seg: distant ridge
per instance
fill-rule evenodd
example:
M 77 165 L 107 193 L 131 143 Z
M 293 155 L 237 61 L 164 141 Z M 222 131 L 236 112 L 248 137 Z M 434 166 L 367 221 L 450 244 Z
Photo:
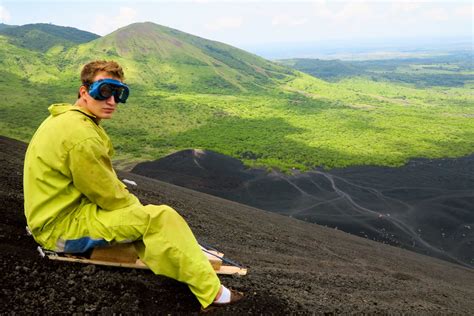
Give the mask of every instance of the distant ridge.
M 16 25 L 10 25 L 2 23 L 0 23 L 0 31 L 6 29 L 10 28 L 17 27 Z
M 334 81 L 348 76 L 365 75 L 364 69 L 356 64 L 335 59 L 336 60 L 325 60 L 305 58 L 295 58 L 293 59 L 284 59 L 277 61 L 283 65 L 289 66 L 300 71 L 307 73 L 315 77 L 325 80 L 330 80 Z
M 28 24 L 20 26 L 13 26 L 4 24 L 0 25 L 0 33 L 9 37 L 11 43 L 20 47 L 43 52 L 56 45 L 61 45 L 67 47 L 91 41 L 100 37 L 99 35 L 90 32 L 84 31 L 71 27 L 57 26 L 57 25 L 42 23 L 38 23 L 36 24 Z

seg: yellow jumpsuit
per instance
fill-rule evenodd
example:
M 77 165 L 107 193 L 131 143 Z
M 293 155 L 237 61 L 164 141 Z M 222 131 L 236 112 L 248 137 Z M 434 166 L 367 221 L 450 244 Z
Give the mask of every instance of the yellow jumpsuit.
M 207 307 L 214 299 L 220 289 L 220 282 L 215 272 L 200 248 L 193 234 L 184 219 L 171 207 L 164 205 L 142 205 L 138 199 L 126 189 L 113 170 L 110 158 L 113 154 L 113 148 L 109 138 L 101 126 L 97 124 L 94 115 L 76 106 L 68 104 L 53 104 L 49 109 L 51 114 L 40 126 L 29 144 L 25 159 L 24 172 L 24 189 L 25 213 L 28 225 L 38 243 L 47 249 L 62 252 L 81 252 L 98 245 L 113 242 L 134 242 L 140 258 L 154 273 L 170 277 L 187 284 L 203 307 Z

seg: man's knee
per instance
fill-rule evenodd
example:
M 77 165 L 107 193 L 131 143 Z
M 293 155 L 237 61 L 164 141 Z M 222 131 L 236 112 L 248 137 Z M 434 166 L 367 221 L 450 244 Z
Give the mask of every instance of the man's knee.
M 158 217 L 156 216 L 165 217 L 181 217 L 173 208 L 167 205 L 155 205 L 149 204 L 151 205 L 146 205 L 144 208 L 145 212 L 149 214 L 152 217 Z
M 143 209 L 149 214 L 152 221 L 158 221 L 163 224 L 165 223 L 169 226 L 180 225 L 187 225 L 186 222 L 180 214 L 175 210 L 171 207 L 167 205 L 148 205 Z

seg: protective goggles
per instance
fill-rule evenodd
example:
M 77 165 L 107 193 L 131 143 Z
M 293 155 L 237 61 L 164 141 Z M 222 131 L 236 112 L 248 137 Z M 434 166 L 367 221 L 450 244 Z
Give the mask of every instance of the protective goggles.
M 88 92 L 91 97 L 97 100 L 105 100 L 114 95 L 115 103 L 125 103 L 129 95 L 129 87 L 125 84 L 117 80 L 111 79 L 102 79 L 92 83 L 89 87 L 89 91 Z

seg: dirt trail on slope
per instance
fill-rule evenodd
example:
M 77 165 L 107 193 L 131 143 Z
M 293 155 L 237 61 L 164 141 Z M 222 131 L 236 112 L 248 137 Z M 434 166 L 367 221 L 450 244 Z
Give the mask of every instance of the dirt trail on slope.
M 133 174 L 119 173 L 119 177 L 137 181 L 138 187 L 132 190 L 145 203 L 163 203 L 173 206 L 189 223 L 198 238 L 222 250 L 230 257 L 250 267 L 247 277 L 222 277 L 223 283 L 246 293 L 246 299 L 239 304 L 219 309 L 216 314 L 287 314 L 291 312 L 342 313 L 354 312 L 375 313 L 445 313 L 468 314 L 474 310 L 474 271 L 470 269 L 309 223 L 264 211 Z M 75 312 L 138 313 L 150 314 L 163 313 L 187 313 L 199 311 L 199 305 L 186 286 L 170 279 L 153 275 L 150 271 L 134 270 L 47 261 L 38 257 L 35 243 L 25 234 L 22 192 L 22 167 L 25 144 L 0 136 L 0 158 L 1 166 L 0 197 L 2 218 L 0 222 L 1 302 L 0 313 L 71 313 Z

